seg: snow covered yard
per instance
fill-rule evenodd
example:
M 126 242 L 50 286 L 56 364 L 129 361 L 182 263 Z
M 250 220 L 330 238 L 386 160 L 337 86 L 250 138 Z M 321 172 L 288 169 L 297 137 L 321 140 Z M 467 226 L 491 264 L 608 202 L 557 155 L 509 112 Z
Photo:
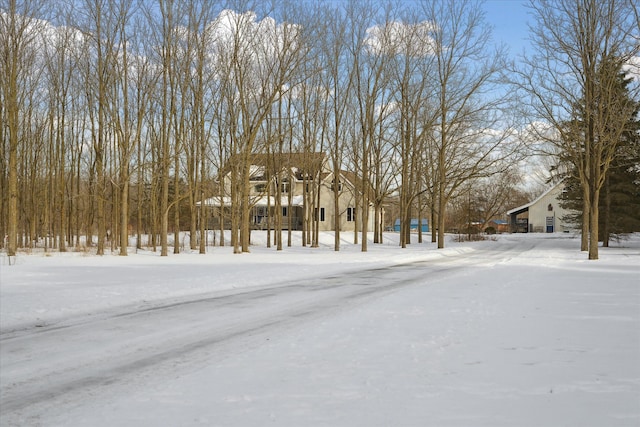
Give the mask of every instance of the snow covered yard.
M 321 249 L 295 247 L 279 252 L 266 248 L 255 238 L 251 254 L 233 255 L 230 248 L 211 248 L 208 255 L 182 254 L 162 258 L 150 252 L 127 257 L 66 254 L 19 256 L 14 267 L 0 259 L 0 425 L 92 426 L 640 426 L 640 235 L 609 248 L 601 248 L 600 261 L 589 261 L 579 250 L 579 240 L 568 235 L 502 235 L 495 241 L 450 244 L 439 252 L 430 242 L 401 250 L 390 233 L 384 246 L 372 245 L 365 255 L 345 239 L 341 253 L 331 251 L 332 235 Z
M 436 251 L 433 244 L 414 244 L 403 250 L 398 246 L 398 233 L 386 233 L 383 245 L 369 244 L 369 252 L 361 253 L 359 245 L 353 245 L 353 233 L 343 233 L 340 252 L 333 251 L 334 235 L 329 232 L 321 233 L 320 248 L 301 248 L 299 233 L 296 233 L 292 248 L 284 246 L 283 251 L 267 248 L 265 241 L 266 233 L 253 232 L 251 254 L 233 254 L 233 247 L 207 247 L 207 254 L 203 255 L 188 250 L 176 255 L 160 257 L 158 252 L 130 249 L 128 257 L 120 257 L 116 253 L 99 257 L 83 252 L 42 252 L 18 256 L 10 267 L 5 253 L 0 253 L 0 333 L 37 326 L 51 325 L 63 321 L 73 321 L 78 316 L 100 314 L 107 309 L 128 311 L 135 307 L 151 307 L 157 303 L 166 304 L 167 300 L 180 301 L 192 299 L 212 293 L 275 285 L 312 278 L 447 256 L 472 251 L 472 246 L 452 243 L 447 249 Z

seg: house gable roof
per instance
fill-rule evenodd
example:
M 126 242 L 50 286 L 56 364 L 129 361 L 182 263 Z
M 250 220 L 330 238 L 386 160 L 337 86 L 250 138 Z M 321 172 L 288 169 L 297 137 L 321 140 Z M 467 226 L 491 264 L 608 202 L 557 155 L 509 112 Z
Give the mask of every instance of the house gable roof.
M 298 152 L 288 152 L 286 153 L 274 153 L 270 154 L 262 153 L 255 153 L 250 155 L 246 161 L 242 155 L 232 155 L 226 162 L 224 166 L 220 171 L 221 176 L 227 175 L 234 166 L 239 166 L 248 162 L 253 170 L 265 172 L 271 175 L 275 175 L 277 171 L 290 170 L 294 172 L 296 179 L 302 180 L 305 173 L 314 174 L 322 170 L 325 160 L 325 153 Z
M 375 193 L 373 187 L 370 183 L 365 184 L 363 179 L 356 174 L 355 172 L 343 170 L 340 170 L 340 180 L 348 184 L 352 188 L 356 191 L 361 194 L 363 193 L 363 187 L 366 185 L 368 191 L 369 199 L 373 200 Z M 323 181 L 327 181 L 329 177 L 335 174 L 332 172 L 326 172 L 321 175 L 321 178 Z
M 559 186 L 564 184 L 561 181 L 548 189 L 535 199 L 528 203 L 519 207 L 507 211 L 507 215 L 518 215 L 522 213 L 527 212 L 531 206 L 535 205 L 536 203 L 547 195 Z

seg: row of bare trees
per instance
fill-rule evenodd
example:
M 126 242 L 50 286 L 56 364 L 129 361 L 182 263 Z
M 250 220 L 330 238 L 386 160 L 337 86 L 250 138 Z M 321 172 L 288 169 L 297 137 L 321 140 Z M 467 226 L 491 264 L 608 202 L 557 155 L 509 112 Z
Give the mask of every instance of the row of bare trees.
M 434 242 L 443 248 L 447 206 L 474 183 L 504 174 L 513 176 L 512 166 L 523 152 L 515 133 L 507 91 L 501 90 L 506 66 L 504 51 L 489 49 L 491 33 L 477 1 L 426 0 L 409 3 L 361 1 L 339 2 L 301 1 L 254 2 L 95 0 L 43 2 L 39 0 L 1 0 L 0 5 L 0 168 L 1 199 L 0 231 L 9 256 L 38 240 L 63 252 L 69 245 L 94 244 L 101 255 L 107 245 L 126 256 L 131 236 L 140 248 L 145 234 L 149 245 L 167 255 L 172 231 L 175 252 L 180 251 L 180 230 L 188 227 L 192 249 L 204 252 L 205 206 L 197 203 L 224 190 L 215 184 L 223 172 L 230 174 L 231 242 L 236 253 L 249 251 L 251 210 L 249 198 L 252 156 L 267 153 L 326 153 L 335 177 L 345 168 L 359 177 L 360 197 L 356 200 L 363 252 L 367 250 L 366 232 L 373 231 L 375 243 L 381 241 L 383 204 L 391 194 L 399 198 L 403 246 L 408 245 L 411 215 L 431 215 Z M 312 224 L 315 197 L 308 197 L 305 224 Z M 369 206 L 374 206 L 375 230 L 367 230 Z M 340 250 L 340 222 L 336 217 L 335 250 Z M 340 182 L 334 178 L 334 202 L 337 208 Z

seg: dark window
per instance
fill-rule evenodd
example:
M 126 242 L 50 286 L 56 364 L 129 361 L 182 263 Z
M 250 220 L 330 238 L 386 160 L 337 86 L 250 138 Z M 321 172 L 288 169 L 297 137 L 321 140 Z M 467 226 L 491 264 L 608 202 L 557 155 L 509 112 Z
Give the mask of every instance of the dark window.
M 348 222 L 352 222 L 355 221 L 355 208 L 351 207 L 348 207 L 347 210 L 347 220 Z

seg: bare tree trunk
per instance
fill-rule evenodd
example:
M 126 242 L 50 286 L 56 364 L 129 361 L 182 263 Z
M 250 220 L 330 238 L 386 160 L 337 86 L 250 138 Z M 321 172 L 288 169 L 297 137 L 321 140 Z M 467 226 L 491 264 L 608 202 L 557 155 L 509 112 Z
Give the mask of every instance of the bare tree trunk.
M 121 175 L 120 207 L 120 249 L 119 256 L 128 256 L 128 241 L 129 233 L 128 235 L 129 215 L 129 178 L 128 167 L 121 164 L 121 168 L 123 168 Z
M 224 203 L 223 203 L 225 191 L 224 185 L 224 181 L 221 176 L 219 184 L 219 196 L 220 200 L 219 211 L 219 226 L 220 240 L 219 244 L 221 248 L 225 246 L 224 225 L 225 218 L 224 211 Z M 222 146 L 222 142 L 219 147 L 220 149 Z M 222 158 L 222 156 L 219 157 Z
M 208 219 L 207 214 L 208 211 L 205 203 L 205 199 L 204 186 L 202 182 L 200 185 L 200 206 L 199 213 L 200 217 L 199 230 L 199 254 L 206 254 L 207 229 L 206 224 Z M 204 176 L 205 172 L 205 162 L 204 155 L 201 159 L 200 169 L 201 167 L 201 176 Z
M 18 67 L 18 52 L 11 52 L 12 61 L 8 66 L 8 71 L 7 94 L 5 95 L 7 114 L 8 116 L 7 125 L 9 136 L 8 196 L 8 225 L 7 248 L 7 255 L 11 257 L 16 255 L 18 235 L 18 171 L 17 164 L 19 137 L 18 136 L 18 112 L 19 108 L 18 101 L 17 75 Z
M 169 141 L 167 115 L 167 111 L 163 109 L 162 114 L 161 147 L 161 184 L 160 205 L 161 225 L 160 229 L 161 249 L 161 256 L 168 256 L 168 233 L 169 195 Z M 166 96 L 167 90 L 165 85 L 163 100 L 165 106 L 167 101 Z M 166 79 L 163 72 L 163 80 L 166 85 Z
M 4 104 L 0 109 L 3 115 L 1 125 L 6 127 L 1 133 L 8 133 L 8 148 L 7 208 L 8 214 L 6 243 L 8 256 L 13 258 L 16 254 L 18 243 L 18 148 L 21 143 L 20 132 L 20 111 L 22 107 L 19 99 L 26 89 L 18 85 L 23 73 L 29 73 L 31 49 L 34 49 L 37 24 L 34 19 L 37 15 L 39 2 L 33 1 L 18 2 L 11 0 L 0 16 L 0 54 L 3 62 L 0 66 L 0 98 Z M 1 234 L 0 239 L 5 240 L 5 236 Z
M 582 226 L 581 239 L 581 251 L 585 252 L 589 250 L 589 241 L 591 221 L 591 209 L 590 194 L 586 185 L 583 185 L 583 208 L 582 221 L 581 228 Z
M 142 204 L 144 193 L 144 189 L 145 185 L 143 179 L 143 169 L 141 157 L 141 153 L 142 147 L 141 142 L 141 138 L 138 137 L 138 158 L 137 165 L 138 163 L 137 183 L 136 188 L 137 186 L 136 215 L 136 250 L 142 249 Z
M 180 169 L 180 163 L 177 144 L 176 140 L 176 145 L 174 157 L 174 199 L 172 204 L 174 205 L 174 219 L 173 223 L 174 233 L 174 249 L 173 254 L 180 254 L 180 233 L 181 229 L 180 224 L 180 202 L 181 198 L 180 179 L 179 171 Z
M 250 192 L 250 166 L 249 153 L 246 153 L 245 161 L 242 167 L 242 173 L 240 183 L 239 183 L 241 200 L 240 205 L 241 209 L 240 224 L 240 248 L 243 253 L 249 252 L 250 240 L 250 236 L 251 206 L 249 198 Z
M 598 236 L 599 204 L 599 196 L 600 190 L 598 189 L 592 192 L 592 197 L 590 208 L 589 207 L 590 212 L 589 219 L 590 225 L 589 248 L 589 252 L 588 256 L 589 260 L 595 260 L 599 259 L 598 248 L 599 241 Z
M 18 108 L 16 99 L 17 89 L 12 81 L 8 84 L 15 86 L 9 90 L 9 95 L 7 98 L 8 109 L 9 149 L 8 200 L 9 200 L 8 207 L 8 220 L 7 253 L 9 257 L 16 255 L 17 244 L 18 206 L 17 202 L 18 198 L 18 176 L 17 161 L 18 133 Z
M 315 248 L 319 247 L 319 228 L 321 209 L 321 204 L 320 206 L 321 199 L 320 188 L 322 184 L 321 179 L 321 173 L 319 173 L 317 179 L 315 186 L 314 184 L 315 192 L 315 197 L 314 220 L 313 227 L 314 225 L 313 236 L 312 247 Z
M 437 204 L 438 208 L 437 219 L 438 219 L 437 226 L 437 245 L 438 249 L 444 248 L 445 220 L 445 215 L 444 215 L 446 204 L 445 191 L 445 187 L 446 177 L 444 171 L 444 167 L 439 168 L 440 172 L 439 178 L 437 183 L 438 187 L 438 193 Z M 441 161 L 444 162 L 444 157 Z
M 609 243 L 611 236 L 610 226 L 611 208 L 611 204 L 610 181 L 608 173 L 605 179 L 605 183 L 603 188 L 604 192 L 603 221 L 602 228 L 601 232 L 603 237 L 603 247 L 609 247 Z

